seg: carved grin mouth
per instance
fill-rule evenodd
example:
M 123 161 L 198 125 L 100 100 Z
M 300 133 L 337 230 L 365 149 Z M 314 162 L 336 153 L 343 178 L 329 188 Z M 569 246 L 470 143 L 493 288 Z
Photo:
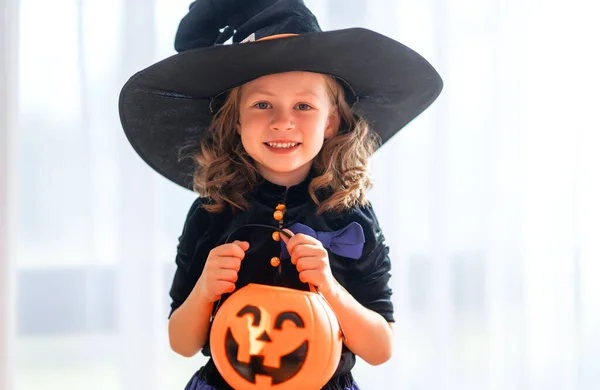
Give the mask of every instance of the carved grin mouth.
M 239 345 L 235 340 L 230 329 L 228 328 L 225 341 L 227 358 L 233 369 L 246 380 L 255 384 L 255 374 L 271 377 L 273 384 L 283 383 L 291 378 L 300 371 L 305 361 L 308 349 L 308 340 L 304 341 L 300 346 L 290 353 L 281 357 L 280 366 L 276 368 L 265 366 L 263 365 L 264 357 L 259 355 L 251 355 L 249 363 L 244 363 L 237 360 Z

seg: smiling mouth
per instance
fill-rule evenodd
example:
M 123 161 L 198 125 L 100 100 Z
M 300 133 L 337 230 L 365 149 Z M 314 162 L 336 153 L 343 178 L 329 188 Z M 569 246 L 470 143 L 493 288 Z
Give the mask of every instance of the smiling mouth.
M 277 149 L 290 149 L 298 146 L 302 144 L 301 143 L 293 142 L 287 142 L 283 143 L 277 142 L 265 142 L 264 144 L 272 148 Z

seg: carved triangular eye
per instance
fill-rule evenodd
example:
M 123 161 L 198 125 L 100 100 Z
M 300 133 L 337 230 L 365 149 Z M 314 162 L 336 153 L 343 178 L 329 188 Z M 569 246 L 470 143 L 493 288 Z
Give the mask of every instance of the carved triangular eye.
M 275 329 L 281 330 L 283 322 L 287 320 L 291 321 L 299 328 L 304 328 L 304 323 L 302 319 L 297 313 L 291 311 L 287 311 L 279 314 L 276 319 L 274 326 L 274 330 Z
M 261 319 L 261 315 L 260 310 L 258 307 L 251 305 L 246 305 L 245 307 L 240 310 L 237 314 L 237 317 L 242 317 L 247 314 L 252 314 L 253 318 L 252 326 L 258 326 L 260 323 Z

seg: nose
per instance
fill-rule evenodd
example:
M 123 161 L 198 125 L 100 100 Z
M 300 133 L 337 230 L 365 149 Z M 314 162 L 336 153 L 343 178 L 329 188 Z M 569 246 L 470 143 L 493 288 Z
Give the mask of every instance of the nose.
M 267 342 L 271 342 L 271 339 L 268 334 L 267 334 L 265 330 L 259 337 L 258 340 L 259 340 Z
M 286 110 L 282 109 L 274 109 L 273 114 L 270 125 L 271 129 L 276 130 L 289 130 L 294 128 L 294 119 L 292 114 Z

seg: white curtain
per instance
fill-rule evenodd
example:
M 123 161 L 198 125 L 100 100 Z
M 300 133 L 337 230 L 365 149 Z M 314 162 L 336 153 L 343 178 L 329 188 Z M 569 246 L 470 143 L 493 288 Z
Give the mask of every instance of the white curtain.
M 454 389 L 593 390 L 600 386 L 600 122 L 597 113 L 600 89 L 597 8 L 593 1 L 476 0 L 306 0 L 325 30 L 361 26 L 386 34 L 423 54 L 441 73 L 446 87 L 434 105 L 390 141 L 372 160 L 376 186 L 370 195 L 391 248 L 396 326 L 394 359 L 376 368 L 359 361 L 355 374 L 364 389 Z M 186 213 L 194 197 L 150 171 L 127 143 L 118 120 L 117 100 L 120 87 L 133 72 L 174 53 L 172 46 L 176 25 L 187 10 L 189 0 L 2 0 L 0 90 L 0 284 L 0 390 L 48 389 L 119 389 L 180 390 L 204 360 L 201 356 L 187 359 L 170 352 L 167 335 L 168 291 L 174 269 L 175 248 Z

